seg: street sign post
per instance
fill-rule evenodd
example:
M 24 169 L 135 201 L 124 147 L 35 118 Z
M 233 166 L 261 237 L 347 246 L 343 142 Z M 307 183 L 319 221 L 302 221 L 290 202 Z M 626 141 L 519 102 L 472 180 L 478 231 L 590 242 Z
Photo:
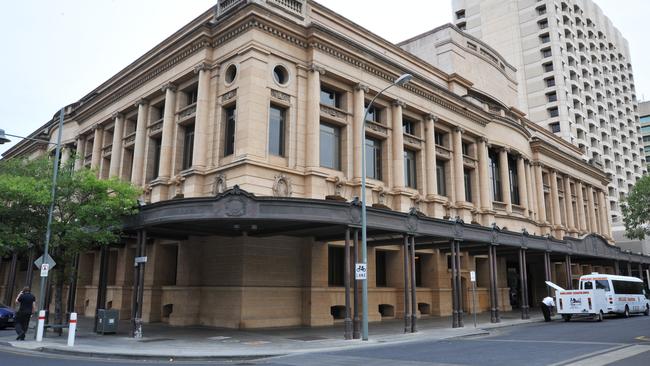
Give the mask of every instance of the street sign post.
M 41 273 L 40 276 L 43 277 L 47 277 L 50 267 L 51 266 L 47 263 L 42 263 L 40 269 L 41 269 Z
M 476 329 L 477 325 L 476 302 L 476 272 L 474 271 L 470 271 L 470 279 L 472 283 L 472 302 L 474 321 L 474 326 Z
M 358 280 L 366 280 L 367 278 L 367 267 L 365 263 L 356 263 L 355 268 L 355 279 Z
M 41 274 L 42 277 L 47 277 L 47 271 L 54 268 L 56 264 L 56 263 L 52 257 L 48 254 L 46 254 L 44 258 L 44 256 L 40 256 L 39 258 L 34 261 L 34 265 L 39 269 L 41 270 L 41 273 L 43 273 L 43 264 L 47 264 L 48 268 L 45 275 Z

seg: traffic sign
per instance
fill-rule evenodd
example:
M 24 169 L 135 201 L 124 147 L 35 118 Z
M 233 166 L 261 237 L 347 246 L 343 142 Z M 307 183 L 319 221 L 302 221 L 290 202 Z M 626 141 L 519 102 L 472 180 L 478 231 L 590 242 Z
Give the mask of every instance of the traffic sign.
M 56 263 L 53 259 L 48 253 L 44 262 L 43 260 L 43 256 L 41 256 L 37 259 L 34 262 L 34 264 L 37 268 L 42 269 L 42 264 L 46 263 L 49 265 L 49 269 L 51 269 L 55 267 Z
M 476 272 L 474 271 L 470 271 L 470 278 L 471 282 L 476 282 Z
M 147 261 L 147 257 L 145 256 L 134 257 L 134 265 L 136 266 L 141 263 L 146 263 Z
M 355 270 L 355 279 L 358 280 L 366 280 L 367 278 L 367 265 L 364 263 L 356 263 Z
M 43 277 L 47 277 L 50 267 L 48 263 L 43 263 L 41 266 L 41 272 L 40 276 Z

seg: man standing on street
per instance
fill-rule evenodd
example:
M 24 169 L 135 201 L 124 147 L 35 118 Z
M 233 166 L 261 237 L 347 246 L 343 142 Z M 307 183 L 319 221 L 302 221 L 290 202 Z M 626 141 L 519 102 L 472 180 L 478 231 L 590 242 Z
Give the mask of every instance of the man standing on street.
M 555 304 L 553 298 L 549 296 L 547 296 L 542 300 L 542 304 L 541 306 L 544 318 L 546 322 L 550 322 L 551 320 L 551 311 L 554 306 L 555 308 Z
M 35 310 L 35 303 L 36 299 L 31 293 L 29 287 L 24 287 L 16 299 L 15 302 L 20 305 L 18 312 L 16 314 L 16 321 L 15 330 L 18 335 L 16 340 L 20 340 L 24 341 L 26 333 L 28 329 L 30 319 L 32 314 Z

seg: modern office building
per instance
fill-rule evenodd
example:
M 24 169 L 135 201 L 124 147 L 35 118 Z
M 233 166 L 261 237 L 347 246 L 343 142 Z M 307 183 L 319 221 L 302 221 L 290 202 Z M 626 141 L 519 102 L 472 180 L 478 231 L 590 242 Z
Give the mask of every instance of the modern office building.
M 643 141 L 644 153 L 646 165 L 650 164 L 650 101 L 644 101 L 639 103 L 639 112 L 640 118 L 641 130 Z
M 524 311 L 547 293 L 544 280 L 552 280 L 568 288 L 584 273 L 641 273 L 650 263 L 650 257 L 621 252 L 612 242 L 606 197 L 609 178 L 600 167 L 583 163 L 580 149 L 529 120 L 517 106 L 517 70 L 490 46 L 450 25 L 437 28 L 419 41 L 437 55 L 437 60 L 418 57 L 310 0 L 220 0 L 215 8 L 204 13 L 65 110 L 63 159 L 78 155 L 77 168 L 90 167 L 102 178 L 119 177 L 143 188 L 145 205 L 126 223 L 124 241 L 102 251 L 91 251 L 80 256 L 75 309 L 87 316 L 104 307 L 120 308 L 123 319 L 131 316 L 131 305 L 139 302 L 145 322 L 163 321 L 175 325 L 209 325 L 235 328 L 332 325 L 351 314 L 345 298 L 357 298 L 357 285 L 349 277 L 351 263 L 358 262 L 362 150 L 366 151 L 367 162 L 369 320 L 374 321 L 399 317 L 459 316 L 470 308 L 470 271 L 477 271 L 478 311 L 490 311 L 497 322 L 499 311 L 519 307 Z M 5 153 L 5 158 L 46 154 L 47 145 L 24 140 Z M 6 257 L 0 273 L 5 296 L 19 286 L 20 266 L 8 266 Z M 405 72 L 415 76 L 409 84 L 387 90 L 370 109 L 369 101 Z M 58 133 L 55 118 L 29 136 L 54 141 Z M 142 282 L 134 282 L 134 257 L 147 255 L 147 260 Z M 143 290 L 142 301 L 135 298 L 133 288 Z M 513 303 L 510 288 L 520 295 Z
M 612 177 L 608 187 L 608 203 L 613 225 L 621 227 L 622 217 L 619 202 L 646 171 L 646 163 L 639 123 L 639 116 L 628 42 L 597 5 L 592 0 L 452 0 L 454 22 L 461 29 L 490 45 L 517 69 L 518 105 L 529 119 L 580 148 L 584 160 L 602 169 Z

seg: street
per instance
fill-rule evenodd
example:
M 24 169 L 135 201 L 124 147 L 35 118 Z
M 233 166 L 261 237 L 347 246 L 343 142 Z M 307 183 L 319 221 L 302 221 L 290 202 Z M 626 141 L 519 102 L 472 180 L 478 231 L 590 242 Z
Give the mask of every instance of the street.
M 233 360 L 202 362 L 174 360 L 173 364 L 194 365 L 235 364 L 240 365 L 294 366 L 301 365 L 405 365 L 409 366 L 432 365 L 587 365 L 650 365 L 650 317 L 635 316 L 629 319 L 609 317 L 602 323 L 585 320 L 578 320 L 567 323 L 557 320 L 550 323 L 534 323 L 491 330 L 489 336 L 464 338 L 441 341 L 419 341 L 389 345 L 373 344 L 366 347 L 338 352 L 326 352 L 284 356 L 261 360 Z M 5 346 L 0 353 L 0 365 L 34 366 L 39 365 L 66 366 L 89 365 L 146 365 L 172 364 L 166 361 L 106 360 L 37 353 L 19 353 Z M 14 330 L 0 331 L 0 337 L 5 338 Z

